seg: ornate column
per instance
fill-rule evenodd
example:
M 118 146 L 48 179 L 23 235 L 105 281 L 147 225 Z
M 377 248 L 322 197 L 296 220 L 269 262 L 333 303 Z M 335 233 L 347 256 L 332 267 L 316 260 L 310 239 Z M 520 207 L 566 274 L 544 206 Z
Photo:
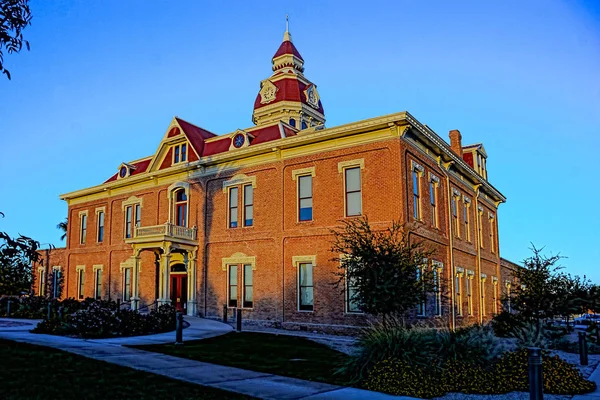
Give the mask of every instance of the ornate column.
M 132 286 L 131 309 L 134 310 L 138 310 L 139 306 L 139 281 L 140 259 L 140 251 L 136 250 L 134 256 L 132 257 L 133 261 L 132 274 L 132 283 L 131 281 Z
M 195 249 L 194 251 L 188 252 L 188 256 L 186 265 L 187 275 L 187 291 L 188 295 L 187 304 L 187 315 L 193 316 L 197 316 L 196 309 L 196 280 L 197 258 L 197 252 Z
M 169 287 L 170 289 L 170 269 L 171 249 L 169 245 L 165 250 L 161 257 L 160 271 L 159 278 L 159 297 L 158 301 L 160 305 L 167 304 L 171 303 Z

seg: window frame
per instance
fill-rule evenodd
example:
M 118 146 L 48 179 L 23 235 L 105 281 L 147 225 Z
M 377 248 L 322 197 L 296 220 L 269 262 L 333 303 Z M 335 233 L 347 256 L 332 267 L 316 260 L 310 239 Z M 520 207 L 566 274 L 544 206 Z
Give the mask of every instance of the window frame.
M 79 244 L 86 244 L 87 238 L 87 223 L 88 215 L 86 210 L 85 212 L 81 212 L 79 216 L 80 217 L 80 221 L 79 228 L 80 226 Z
M 131 300 L 132 294 L 132 279 L 133 267 L 123 268 L 122 283 L 122 301 L 127 302 Z
M 182 187 L 178 187 L 172 191 L 173 209 L 173 217 L 174 225 L 177 226 L 188 227 L 189 223 L 189 200 L 188 191 Z M 182 210 L 183 216 L 183 220 L 180 225 L 180 210 Z M 182 200 L 178 200 L 178 197 L 181 192 L 185 198 Z
M 496 253 L 495 248 L 496 248 L 495 243 L 495 215 L 491 213 L 489 213 L 488 217 L 489 221 L 489 225 L 490 231 L 489 235 L 490 243 L 490 250 L 492 253 Z
M 478 227 L 479 245 L 481 249 L 485 248 L 483 241 L 483 222 L 482 224 L 483 216 L 483 208 L 479 207 L 478 210 L 478 221 L 479 219 Z
M 432 175 L 429 183 L 430 199 L 432 227 L 439 229 L 438 197 L 438 192 L 439 180 L 437 181 Z
M 465 285 L 467 301 L 467 316 L 471 317 L 474 316 L 473 299 L 473 274 L 467 272 L 466 276 L 466 280 Z
M 353 296 L 351 292 L 354 292 L 354 289 L 350 289 L 358 285 L 354 284 L 351 285 L 351 281 L 348 277 L 347 270 L 345 276 L 345 291 L 346 309 L 346 313 L 353 314 L 365 314 L 360 308 L 360 303 L 357 301 L 352 299 Z M 356 303 L 356 309 L 352 309 L 351 304 Z
M 494 308 L 493 306 L 494 311 L 494 315 L 498 314 L 498 309 L 499 311 L 498 304 L 498 279 L 495 277 L 492 278 L 493 292 L 493 302 Z
M 309 222 L 314 220 L 313 209 L 314 209 L 313 186 L 313 175 L 309 173 L 307 174 L 297 175 L 297 181 L 296 185 L 297 191 L 297 214 L 298 222 Z M 302 219 L 302 209 L 308 209 L 308 207 L 302 207 L 303 200 L 310 200 L 310 218 Z M 302 196 L 302 183 L 304 179 L 310 179 L 310 196 Z
M 228 201 L 227 199 L 228 205 L 228 212 L 227 219 L 228 229 L 235 229 L 239 227 L 239 186 L 230 186 L 227 191 Z M 232 202 L 232 192 L 235 190 L 236 195 L 235 198 L 235 202 Z M 236 216 L 235 221 L 233 221 L 232 214 L 235 209 Z M 231 225 L 235 222 L 235 226 Z
M 242 198 L 243 210 L 242 221 L 243 227 L 252 227 L 254 220 L 253 216 L 254 214 L 254 189 L 252 184 L 243 184 L 242 187 Z M 248 219 L 247 217 L 248 213 L 248 208 L 251 209 L 250 213 L 252 218 Z M 247 203 L 247 197 L 251 197 L 251 203 Z M 251 192 L 250 196 L 247 196 L 247 188 Z
M 179 143 L 172 146 L 173 150 L 172 163 L 174 165 L 187 162 L 188 160 L 188 149 L 187 142 L 181 142 L 183 143 Z
M 102 209 L 97 212 L 97 243 L 103 243 L 104 239 L 105 225 L 105 213 Z
M 463 312 L 462 295 L 462 280 L 464 273 L 462 272 L 457 272 L 455 275 L 455 299 L 456 311 L 456 315 L 461 317 L 465 314 Z
M 451 212 L 453 224 L 454 232 L 453 234 L 458 238 L 461 238 L 460 229 L 459 216 L 459 212 L 458 207 L 459 203 L 460 195 L 455 192 L 454 192 L 452 196 L 451 203 Z
M 463 196 L 463 219 L 465 235 L 465 240 L 469 242 L 473 241 L 472 240 L 471 235 L 471 229 L 470 212 L 471 200 L 465 196 Z
M 103 284 L 102 280 L 103 270 L 102 266 L 95 266 L 93 267 L 94 275 L 94 299 L 99 300 L 103 299 L 102 298 L 102 292 Z
M 423 282 L 422 287 L 423 294 L 424 296 L 422 300 L 418 303 L 417 308 L 417 317 L 427 317 L 427 300 L 423 278 L 425 274 L 425 270 L 427 266 L 427 261 L 425 264 L 417 266 L 416 273 L 416 280 Z
M 480 307 L 480 313 L 482 317 L 487 315 L 486 314 L 486 294 L 485 283 L 488 279 L 484 276 L 481 276 L 480 281 L 481 300 Z
M 297 311 L 302 312 L 314 312 L 314 265 L 312 261 L 308 260 L 304 261 L 297 262 Z M 310 276 L 311 280 L 310 285 L 301 285 L 302 267 L 304 265 L 310 266 Z M 312 304 L 308 305 L 302 305 L 302 289 L 305 288 L 312 288 L 311 297 Z
M 362 189 L 362 176 L 361 167 L 357 165 L 352 166 L 348 166 L 343 169 L 344 179 L 344 195 L 345 217 L 357 217 L 363 215 Z M 349 195 L 354 194 L 359 193 L 360 203 L 360 209 L 359 213 L 355 214 L 349 214 L 348 209 L 349 199 Z M 359 189 L 357 190 L 348 190 L 348 172 L 354 170 L 358 170 L 359 185 L 358 183 Z
M 435 303 L 434 312 L 434 316 L 439 317 L 443 316 L 442 291 L 442 285 L 443 263 L 438 261 L 432 261 L 432 265 L 434 282 L 434 305 Z
M 227 308 L 238 308 L 239 302 L 239 264 L 228 264 L 227 267 Z M 235 285 L 232 285 L 231 281 L 232 275 L 232 269 L 235 268 L 235 273 L 233 276 L 236 278 Z M 235 299 L 232 299 L 231 294 L 231 288 L 235 286 L 236 290 Z
M 40 267 L 39 269 L 38 267 L 38 295 L 41 296 L 45 296 L 46 276 L 46 271 L 44 267 Z
M 53 276 L 52 288 L 53 298 L 56 298 L 55 299 L 60 297 L 59 288 L 60 288 L 59 284 L 62 274 L 61 267 L 59 266 L 52 266 Z
M 254 284 L 253 286 L 254 279 L 254 275 L 253 271 L 254 269 L 252 264 L 246 263 L 248 264 L 241 264 L 242 268 L 241 267 L 242 273 L 242 308 L 246 309 L 250 309 L 254 308 Z M 251 294 L 252 298 L 248 305 L 246 300 L 247 288 L 250 287 L 251 289 Z M 250 274 L 251 281 L 250 285 L 247 284 L 246 278 L 246 271 L 249 270 Z
M 77 274 L 77 294 L 78 300 L 83 300 L 85 297 L 85 267 L 80 267 L 82 268 L 76 268 Z

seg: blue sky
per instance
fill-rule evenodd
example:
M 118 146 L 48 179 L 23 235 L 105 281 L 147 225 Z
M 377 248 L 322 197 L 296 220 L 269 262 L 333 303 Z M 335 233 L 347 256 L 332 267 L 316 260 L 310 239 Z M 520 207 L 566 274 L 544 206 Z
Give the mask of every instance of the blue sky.
M 446 139 L 449 129 L 460 129 L 464 144 L 483 142 L 488 154 L 489 180 L 509 199 L 499 210 L 501 256 L 518 261 L 530 255 L 530 243 L 568 257 L 561 262 L 569 273 L 586 275 L 600 284 L 600 177 L 596 151 L 600 146 L 600 4 L 596 1 L 432 1 L 307 2 L 101 1 L 54 1 L 32 0 L 33 24 L 24 31 L 32 51 L 5 56 L 5 66 L 11 70 L 13 81 L 0 78 L 0 210 L 7 216 L 0 220 L 0 230 L 32 236 L 41 242 L 61 245 L 56 224 L 66 217 L 67 205 L 57 198 L 59 194 L 99 184 L 115 172 L 120 162 L 153 154 L 172 117 L 176 115 L 219 134 L 251 126 L 251 112 L 260 81 L 270 75 L 270 60 L 281 41 L 288 14 L 294 42 L 305 59 L 306 76 L 318 85 L 329 126 L 406 110 Z

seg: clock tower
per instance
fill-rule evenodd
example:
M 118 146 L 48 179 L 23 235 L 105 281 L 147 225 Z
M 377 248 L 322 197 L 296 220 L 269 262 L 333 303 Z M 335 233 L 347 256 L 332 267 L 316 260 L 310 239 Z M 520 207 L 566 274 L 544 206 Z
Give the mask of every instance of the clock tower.
M 308 80 L 304 75 L 304 60 L 293 43 L 286 20 L 286 30 L 281 44 L 272 59 L 272 75 L 261 82 L 260 90 L 255 101 L 252 119 L 254 124 L 263 125 L 278 121 L 282 121 L 300 130 L 325 124 L 324 111 L 316 85 Z

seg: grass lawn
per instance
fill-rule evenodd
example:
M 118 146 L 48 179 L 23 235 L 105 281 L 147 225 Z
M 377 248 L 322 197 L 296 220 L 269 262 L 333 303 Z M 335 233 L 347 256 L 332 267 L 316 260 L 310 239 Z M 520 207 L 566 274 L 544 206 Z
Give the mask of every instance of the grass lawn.
M 0 339 L 0 399 L 6 400 L 23 399 L 151 399 L 251 399 L 248 397 L 215 389 L 178 381 L 161 376 L 103 362 L 49 348 L 10 341 Z
M 344 378 L 334 373 L 348 356 L 323 345 L 304 338 L 285 335 L 245 332 L 238 333 L 234 332 L 225 335 L 207 339 L 184 342 L 184 346 L 165 345 L 134 346 L 142 350 L 157 352 L 190 359 L 297 378 L 314 381 L 318 381 L 342 385 L 346 383 Z

